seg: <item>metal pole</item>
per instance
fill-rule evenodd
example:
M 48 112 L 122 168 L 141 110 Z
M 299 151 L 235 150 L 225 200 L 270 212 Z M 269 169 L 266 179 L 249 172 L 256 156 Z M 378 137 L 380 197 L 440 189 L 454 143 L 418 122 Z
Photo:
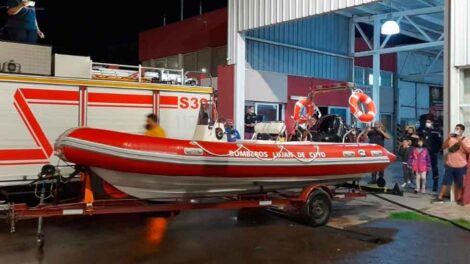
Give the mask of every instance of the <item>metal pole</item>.
M 180 20 L 182 21 L 184 18 L 184 0 L 181 0 L 181 9 Z
M 381 27 L 381 23 L 380 18 L 376 17 L 374 20 L 374 31 L 373 36 L 374 40 L 373 47 L 374 51 L 373 56 L 373 91 L 372 95 L 376 106 L 376 120 L 380 120 L 380 112 L 381 114 L 380 107 L 380 73 L 381 75 L 380 66 L 380 54 L 378 50 L 380 49 L 380 41 Z
M 237 50 L 236 53 L 236 57 L 234 85 L 234 111 L 233 113 L 235 121 L 235 125 L 236 129 L 240 132 L 240 136 L 244 139 L 244 131 L 245 123 L 244 125 L 245 105 L 245 82 L 246 60 L 245 56 L 246 52 L 245 33 L 237 33 L 235 38 Z
M 202 6 L 202 0 L 200 0 L 199 3 L 199 15 L 202 15 L 203 11 Z

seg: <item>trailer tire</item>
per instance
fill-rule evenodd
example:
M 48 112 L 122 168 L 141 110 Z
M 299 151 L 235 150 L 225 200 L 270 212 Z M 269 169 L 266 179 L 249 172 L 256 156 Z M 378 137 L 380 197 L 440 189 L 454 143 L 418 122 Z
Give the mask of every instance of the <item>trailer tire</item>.
M 331 198 L 328 193 L 321 189 L 316 189 L 310 194 L 305 204 L 302 206 L 300 214 L 301 214 L 301 220 L 306 224 L 315 227 L 324 226 L 329 220 L 331 212 Z
M 386 179 L 385 181 L 384 177 L 379 177 L 377 180 L 377 186 L 381 188 L 384 188 L 386 185 Z

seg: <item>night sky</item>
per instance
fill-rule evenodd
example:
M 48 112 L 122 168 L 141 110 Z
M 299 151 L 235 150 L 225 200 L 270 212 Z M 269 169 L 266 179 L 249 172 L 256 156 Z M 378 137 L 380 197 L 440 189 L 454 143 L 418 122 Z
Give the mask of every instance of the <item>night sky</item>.
M 67 54 L 91 56 L 94 61 L 103 62 L 129 64 L 138 64 L 138 32 L 163 25 L 163 18 L 166 14 L 166 24 L 180 20 L 180 0 L 127 1 L 97 1 L 88 0 L 72 1 L 36 0 L 37 15 L 40 28 L 46 35 L 46 39 L 39 42 L 54 46 L 54 52 Z M 199 15 L 199 3 L 202 2 L 203 12 L 207 12 L 227 6 L 227 0 L 184 0 L 184 18 Z M 6 8 L 1 8 L 0 27 L 4 26 L 6 22 Z M 4 7 L 8 0 L 0 0 L 0 6 Z

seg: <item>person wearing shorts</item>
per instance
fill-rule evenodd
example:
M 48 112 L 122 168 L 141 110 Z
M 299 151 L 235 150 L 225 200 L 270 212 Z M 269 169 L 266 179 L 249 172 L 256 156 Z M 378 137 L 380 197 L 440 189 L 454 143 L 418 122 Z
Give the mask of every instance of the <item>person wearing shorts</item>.
M 436 203 L 442 203 L 444 200 L 444 196 L 447 192 L 452 184 L 454 183 L 455 188 L 454 190 L 457 203 L 461 203 L 464 178 L 467 168 L 467 156 L 470 151 L 470 141 L 464 136 L 465 126 L 461 124 L 456 125 L 454 133 L 450 133 L 448 137 L 443 144 L 443 149 L 448 151 L 445 167 L 445 172 L 441 189 L 437 198 L 431 202 Z

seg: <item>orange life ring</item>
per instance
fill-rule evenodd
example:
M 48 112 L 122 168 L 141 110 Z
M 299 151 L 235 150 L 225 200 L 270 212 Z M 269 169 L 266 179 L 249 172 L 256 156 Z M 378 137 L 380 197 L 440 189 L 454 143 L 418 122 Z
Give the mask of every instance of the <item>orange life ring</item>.
M 370 97 L 365 94 L 361 92 L 356 92 L 351 95 L 349 99 L 349 105 L 351 113 L 359 120 L 366 123 L 368 122 L 372 122 L 374 119 L 376 115 L 376 108 L 374 103 Z M 366 106 L 367 112 L 367 113 L 362 112 L 359 107 L 359 103 L 361 103 Z
M 293 119 L 300 124 L 306 123 L 314 114 L 315 112 L 315 107 L 314 103 L 306 98 L 305 98 L 298 100 L 295 105 Z M 301 112 L 305 107 L 306 113 L 306 114 L 302 116 L 301 117 Z

